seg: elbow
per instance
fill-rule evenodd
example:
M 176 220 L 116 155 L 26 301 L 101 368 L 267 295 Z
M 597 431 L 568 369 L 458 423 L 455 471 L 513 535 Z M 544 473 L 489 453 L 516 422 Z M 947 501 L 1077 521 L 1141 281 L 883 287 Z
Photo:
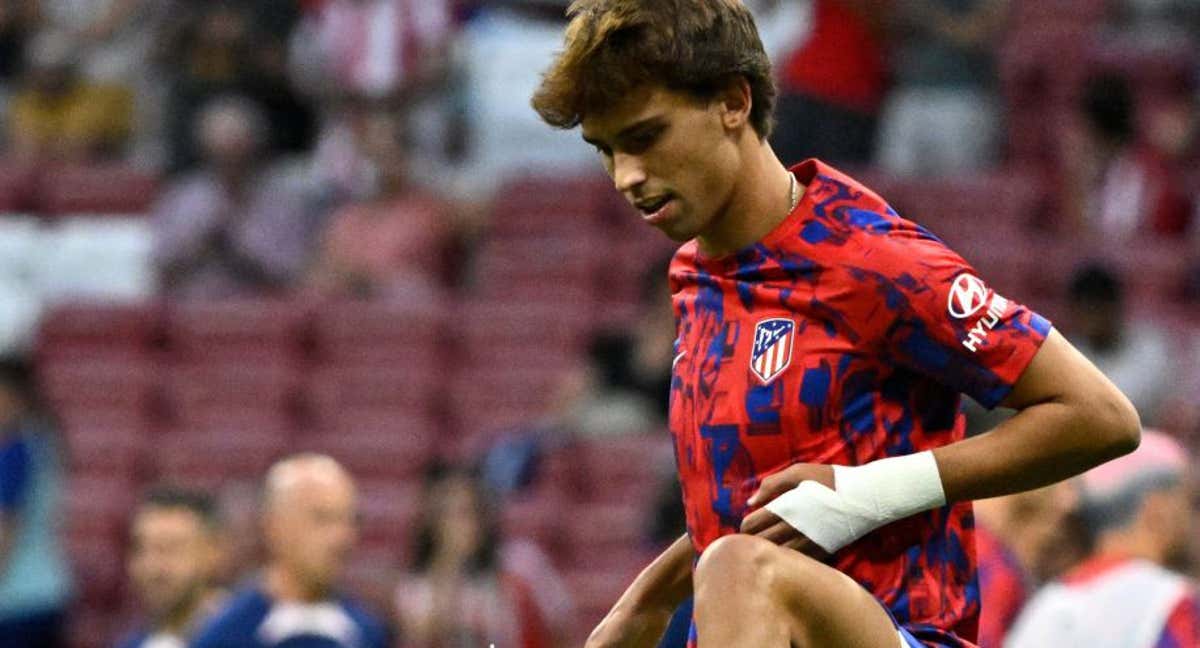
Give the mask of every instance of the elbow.
M 1131 453 L 1139 446 L 1141 438 L 1141 424 L 1139 416 L 1135 408 L 1125 395 L 1114 388 L 1097 406 L 1091 409 L 1092 427 L 1095 433 L 1097 457 L 1102 462 L 1107 461 Z

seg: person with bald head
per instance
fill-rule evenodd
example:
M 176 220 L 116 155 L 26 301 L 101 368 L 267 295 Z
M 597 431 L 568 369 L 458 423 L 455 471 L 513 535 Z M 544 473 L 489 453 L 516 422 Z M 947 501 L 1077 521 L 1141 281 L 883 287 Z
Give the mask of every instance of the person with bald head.
M 1093 552 L 1085 561 L 1039 591 L 1022 612 L 1004 645 L 1010 648 L 1042 646 L 1087 646 L 1091 648 L 1179 648 L 1200 646 L 1200 591 L 1195 583 L 1175 570 L 1189 566 L 1194 514 L 1192 460 L 1182 445 L 1164 433 L 1148 430 L 1143 432 L 1141 445 L 1135 452 L 1087 472 L 1078 480 L 1079 512 L 1092 535 Z
M 270 469 L 264 484 L 261 515 L 268 562 L 261 575 L 232 597 L 231 602 L 202 629 L 191 644 L 192 648 L 382 648 L 387 645 L 386 631 L 374 617 L 356 603 L 337 593 L 334 586 L 357 540 L 357 492 L 351 476 L 334 460 L 323 455 L 305 454 L 282 460 Z

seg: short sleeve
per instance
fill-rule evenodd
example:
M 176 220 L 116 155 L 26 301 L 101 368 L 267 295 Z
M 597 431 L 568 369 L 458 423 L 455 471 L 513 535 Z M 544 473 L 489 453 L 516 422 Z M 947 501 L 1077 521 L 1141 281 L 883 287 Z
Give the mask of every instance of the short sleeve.
M 29 444 L 25 441 L 18 439 L 0 447 L 0 512 L 11 514 L 19 512 L 26 500 L 32 468 Z
M 1162 634 L 1154 648 L 1181 648 L 1192 647 L 1200 645 L 1200 600 L 1193 591 L 1176 605 L 1168 618 Z
M 852 262 L 848 268 L 853 280 L 873 288 L 862 292 L 869 303 L 856 310 L 865 314 L 863 328 L 880 344 L 883 357 L 971 397 L 990 409 L 996 406 L 1007 396 L 1050 332 L 1051 323 L 1023 305 L 996 292 L 967 262 L 927 231 L 915 226 L 893 228 L 885 233 L 862 237 L 861 262 Z

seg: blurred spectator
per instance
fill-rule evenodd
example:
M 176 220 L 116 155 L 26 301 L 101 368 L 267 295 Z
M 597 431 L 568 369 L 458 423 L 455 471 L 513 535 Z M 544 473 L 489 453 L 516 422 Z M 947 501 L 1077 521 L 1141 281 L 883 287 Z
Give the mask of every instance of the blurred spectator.
M 167 111 L 167 134 L 170 150 L 170 169 L 177 170 L 190 168 L 203 156 L 192 136 L 192 127 L 198 110 L 215 97 L 230 94 L 247 96 L 261 106 L 265 114 L 264 150 L 297 153 L 311 149 L 315 135 L 315 117 L 311 109 L 292 88 L 288 74 L 286 42 L 293 15 L 283 10 L 296 11 L 291 3 L 220 1 L 184 3 L 177 23 L 177 31 L 164 35 L 164 68 L 170 72 L 172 79 Z
M 486 202 L 501 184 L 515 174 L 524 173 L 567 175 L 599 169 L 599 163 L 592 149 L 583 142 L 576 133 L 545 128 L 529 105 L 529 100 L 540 80 L 539 75 L 545 64 L 562 45 L 567 0 L 524 0 L 520 2 L 487 3 L 466 25 L 457 44 L 465 74 L 465 113 L 468 120 L 469 147 L 458 174 L 456 193 L 465 199 Z
M 448 72 L 450 38 L 453 26 L 452 6 L 445 0 L 326 0 L 310 8 L 298 29 L 292 43 L 293 68 L 301 83 L 319 96 L 328 96 L 335 93 L 380 98 L 417 94 L 442 81 Z
M 170 183 L 153 210 L 156 241 L 156 259 L 167 294 L 178 297 L 228 297 L 261 295 L 286 288 L 297 282 L 309 259 L 315 227 L 313 215 L 307 210 L 300 181 L 270 165 L 263 148 L 267 129 L 262 113 L 252 102 L 235 96 L 213 100 L 197 115 L 196 136 L 206 156 L 203 167 Z
M 33 31 L 37 18 L 37 4 L 20 0 L 0 0 L 0 108 L 2 108 L 8 87 L 24 68 L 26 43 Z
M 776 112 L 777 125 L 771 144 L 784 162 L 790 164 L 813 156 L 836 165 L 867 165 L 874 153 L 878 114 L 886 88 L 883 27 L 887 20 L 891 4 L 890 0 L 812 0 L 812 27 L 804 43 L 776 66 L 780 81 L 780 95 Z
M 203 493 L 160 487 L 148 492 L 135 514 L 131 524 L 128 568 L 131 582 L 147 616 L 146 625 L 120 643 L 121 648 L 183 648 L 195 630 L 219 605 L 222 594 L 213 587 L 214 570 L 218 549 L 219 524 L 214 503 Z
M 227 605 L 199 630 L 191 648 L 250 648 L 283 645 L 355 648 L 383 648 L 388 644 L 384 628 L 358 605 L 338 595 L 333 588 L 357 542 L 357 520 L 356 488 L 351 478 L 337 462 L 322 455 L 300 455 L 280 461 L 268 473 L 263 492 L 263 525 L 269 557 L 265 571 L 232 597 Z
M 0 361 L 0 648 L 58 648 L 65 645 L 66 611 L 71 598 L 71 586 L 57 530 L 61 469 L 55 429 L 46 412 L 41 409 L 30 367 L 23 361 L 9 359 Z
M 1095 538 L 1095 548 L 1088 560 L 1037 593 L 1028 605 L 1009 636 L 1007 645 L 1019 648 L 1030 646 L 1077 646 L 1127 648 L 1200 645 L 1200 600 L 1195 583 L 1170 570 L 1186 558 L 1191 542 L 1191 522 L 1195 513 L 1191 505 L 1190 460 L 1182 446 L 1162 433 L 1143 431 L 1141 446 L 1131 454 L 1091 470 L 1080 479 L 1082 512 Z
M 912 0 L 896 4 L 894 20 L 897 25 L 898 50 L 892 72 L 895 84 L 882 115 L 877 162 L 888 172 L 906 175 L 937 175 L 978 172 L 993 163 L 1000 113 L 994 91 L 997 80 L 994 55 L 1008 11 L 1008 0 Z
M 1130 320 L 1126 312 L 1123 284 L 1113 271 L 1103 265 L 1091 264 L 1078 269 L 1071 280 L 1068 295 L 1072 339 L 1077 348 L 1120 388 L 1135 406 L 1144 422 L 1156 425 L 1160 402 L 1174 384 L 1177 371 L 1175 359 L 1165 333 L 1151 322 Z
M 330 220 L 320 242 L 310 279 L 314 287 L 322 293 L 366 297 L 408 297 L 440 292 L 443 284 L 442 272 L 454 225 L 448 205 L 413 182 L 409 174 L 409 136 L 403 115 L 388 110 L 377 110 L 368 116 L 359 134 L 359 146 L 368 155 L 368 173 L 374 184 L 361 199 L 338 210 Z
M 566 629 L 564 621 L 570 612 L 569 596 L 540 551 L 529 545 L 503 545 L 493 505 L 476 476 L 465 469 L 434 467 L 427 482 L 424 510 L 416 538 L 413 572 L 404 578 L 396 592 L 396 609 L 404 645 L 413 648 L 472 648 L 488 644 L 542 648 L 557 645 L 556 635 Z
M 1079 115 L 1067 125 L 1062 138 L 1065 210 L 1074 226 L 1116 239 L 1143 233 L 1177 237 L 1189 229 L 1191 217 L 1191 200 L 1180 186 L 1171 166 L 1169 153 L 1150 147 L 1138 138 L 1134 96 L 1127 80 L 1118 73 L 1102 73 L 1088 79 L 1082 93 Z
M 26 53 L 28 68 L 18 84 L 12 98 L 6 128 L 9 147 L 13 155 L 22 160 L 33 161 L 48 159 L 79 161 L 115 155 L 121 152 L 130 135 L 132 118 L 132 98 L 128 89 L 118 85 L 103 85 L 88 81 L 80 73 L 81 58 L 77 48 L 65 33 L 43 32 L 29 42 Z
M 1146 46 L 1158 46 L 1173 42 L 1195 42 L 1200 36 L 1200 5 L 1191 0 L 1114 0 L 1107 3 L 1109 10 L 1108 20 L 1110 36 L 1133 41 Z

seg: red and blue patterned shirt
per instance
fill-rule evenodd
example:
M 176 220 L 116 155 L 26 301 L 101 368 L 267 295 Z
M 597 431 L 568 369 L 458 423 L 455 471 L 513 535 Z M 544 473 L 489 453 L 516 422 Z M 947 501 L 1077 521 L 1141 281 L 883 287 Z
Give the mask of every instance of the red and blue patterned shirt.
M 670 276 L 678 333 L 670 406 L 670 423 L 684 495 L 689 533 L 698 553 L 722 535 L 736 533 L 748 510 L 746 502 L 764 477 L 798 462 L 851 465 L 935 448 L 961 439 L 965 431 L 959 396 L 964 392 L 988 407 L 1001 403 L 1049 333 L 1050 322 L 990 289 L 967 263 L 924 228 L 899 216 L 875 193 L 824 163 L 809 160 L 791 169 L 807 190 L 793 212 L 759 243 L 718 259 L 703 256 L 694 240 L 682 246 L 671 263 Z M 874 594 L 914 636 L 932 646 L 970 646 L 976 635 L 980 601 L 976 575 L 971 504 L 963 501 L 884 526 L 835 554 L 832 564 Z

